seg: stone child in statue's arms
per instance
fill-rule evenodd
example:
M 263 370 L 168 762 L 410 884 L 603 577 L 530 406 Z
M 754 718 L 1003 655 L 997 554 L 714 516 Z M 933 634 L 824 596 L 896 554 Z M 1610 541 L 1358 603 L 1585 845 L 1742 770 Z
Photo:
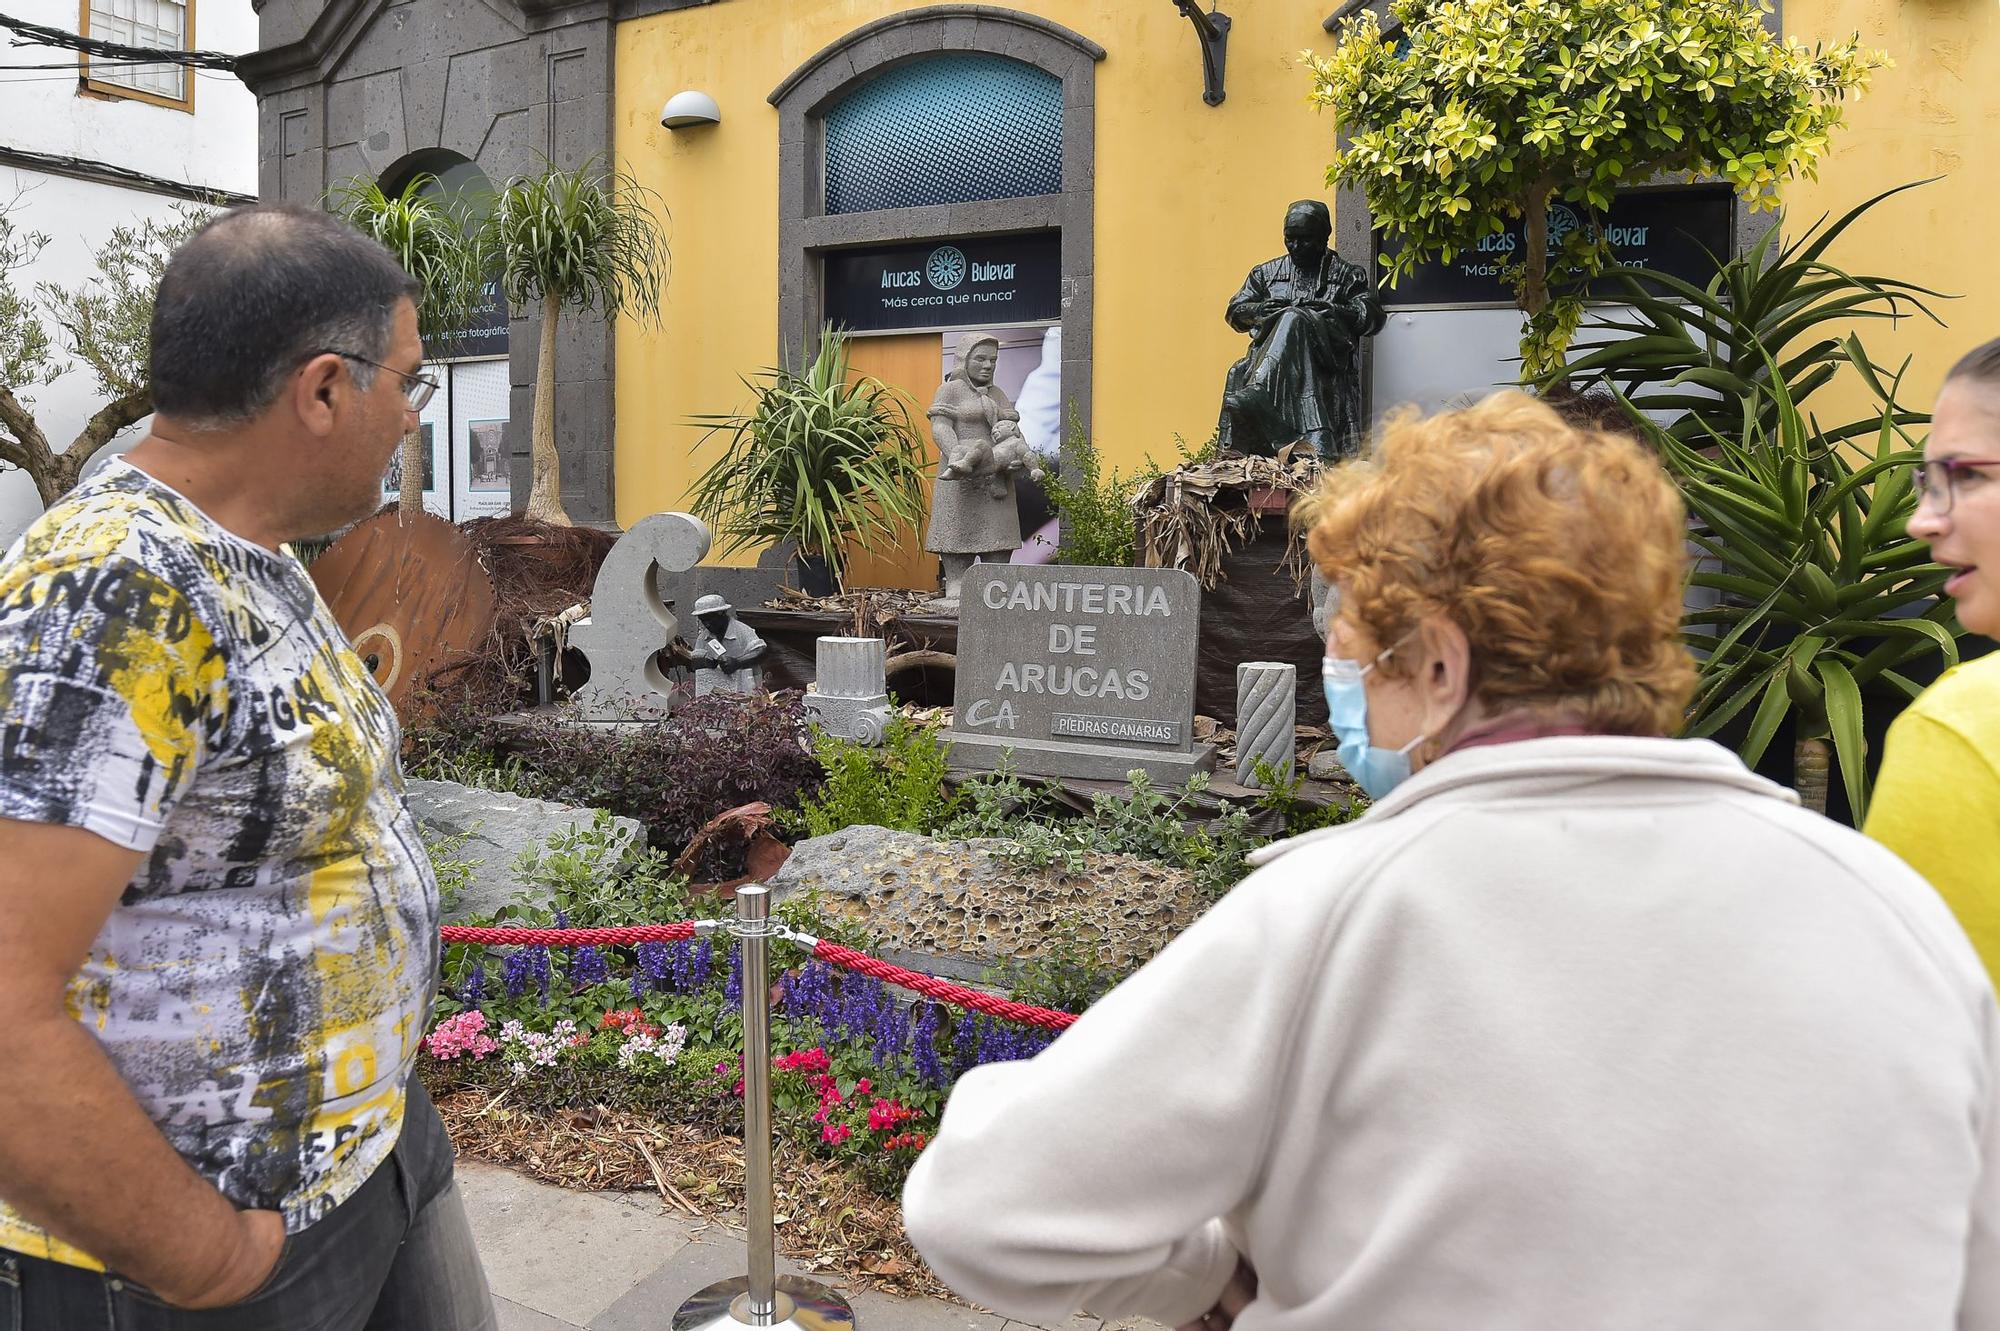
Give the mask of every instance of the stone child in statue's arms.
M 1044 477 L 1027 442 L 1014 421 L 1003 418 L 996 424 L 990 441 L 976 437 L 962 439 L 953 454 L 944 460 L 938 473 L 941 478 L 970 477 L 987 477 L 989 494 L 998 499 L 1008 498 L 1009 473 L 1021 473 L 1038 482 Z

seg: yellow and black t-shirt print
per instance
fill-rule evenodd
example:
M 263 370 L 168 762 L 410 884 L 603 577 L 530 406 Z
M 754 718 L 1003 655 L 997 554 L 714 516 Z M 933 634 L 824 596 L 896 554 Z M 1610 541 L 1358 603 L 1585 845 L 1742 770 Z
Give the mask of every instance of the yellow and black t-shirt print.
M 304 1228 L 354 1192 L 386 1157 L 400 1129 L 404 1090 L 437 978 L 436 884 L 403 799 L 397 721 L 295 558 L 240 540 L 148 474 L 118 459 L 42 516 L 0 563 L 0 816 L 85 829 L 148 855 L 69 988 L 71 1014 L 90 1027 L 167 1140 L 237 1205 L 283 1210 L 290 1231 Z M 0 1204 L 0 1247 L 95 1267 L 93 1258 L 43 1234 Z

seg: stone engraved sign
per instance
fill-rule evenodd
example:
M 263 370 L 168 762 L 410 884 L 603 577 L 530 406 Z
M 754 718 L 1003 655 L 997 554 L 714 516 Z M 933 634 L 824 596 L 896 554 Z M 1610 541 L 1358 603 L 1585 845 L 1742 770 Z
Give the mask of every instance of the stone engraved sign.
M 1195 578 L 1185 571 L 979 563 L 965 572 L 957 652 L 954 724 L 947 733 L 954 762 L 963 767 L 992 768 L 1009 752 L 1016 771 L 1056 776 L 1117 780 L 1135 768 L 1174 783 L 1214 766 L 1213 746 L 1194 746 L 1191 732 L 1200 593 Z

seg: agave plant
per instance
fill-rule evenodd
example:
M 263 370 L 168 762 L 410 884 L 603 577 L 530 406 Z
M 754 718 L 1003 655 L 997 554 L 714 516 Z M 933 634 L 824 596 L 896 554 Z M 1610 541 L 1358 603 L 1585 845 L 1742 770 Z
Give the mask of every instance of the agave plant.
M 1688 715 L 1686 734 L 1712 737 L 1747 712 L 1750 718 L 1738 752 L 1754 766 L 1788 719 L 1794 728 L 1794 782 L 1804 804 L 1825 812 L 1830 746 L 1855 821 L 1865 812 L 1868 785 L 1864 746 L 1864 694 L 1878 690 L 1912 700 L 1922 688 L 1901 670 L 1933 651 L 1954 665 L 1959 654 L 1949 604 L 1938 597 L 1949 570 L 1929 560 L 1926 546 L 1904 532 L 1918 501 L 1912 471 L 1922 451 L 1907 438 L 1893 383 L 1883 384 L 1857 339 L 1850 336 L 1838 348 L 1843 362 L 1856 368 L 1881 397 L 1872 457 L 1856 449 L 1860 423 L 1826 431 L 1800 412 L 1782 369 L 1773 361 L 1751 392 L 1729 404 L 1737 414 L 1731 429 L 1716 429 L 1713 406 L 1695 440 L 1639 418 L 1685 497 L 1694 522 L 1691 539 L 1705 557 L 1690 574 L 1689 585 L 1721 593 L 1721 603 L 1690 611 L 1686 640 L 1702 659 L 1699 684 Z
M 1942 294 L 1898 279 L 1848 273 L 1827 261 L 1828 250 L 1853 223 L 1886 198 L 1929 182 L 1918 181 L 1885 191 L 1863 202 L 1829 224 L 1826 217 L 1782 247 L 1775 227 L 1747 252 L 1725 263 L 1703 288 L 1649 268 L 1606 268 L 1603 288 L 1616 294 L 1593 304 L 1591 321 L 1569 364 L 1541 380 L 1543 386 L 1562 378 L 1579 387 L 1600 379 L 1657 419 L 1671 419 L 1673 435 L 1687 442 L 1735 429 L 1739 403 L 1755 403 L 1759 427 L 1767 432 L 1775 427 L 1778 396 L 1768 391 L 1773 379 L 1783 380 L 1789 401 L 1798 406 L 1847 367 L 1847 336 L 1856 321 L 1917 316 L 1941 323 L 1923 299 Z M 1828 433 L 1831 440 L 1873 436 L 1877 422 L 1863 417 Z M 1893 422 L 1899 426 L 1919 423 L 1922 415 L 1897 409 Z
M 555 441 L 556 323 L 565 307 L 594 312 L 609 320 L 627 312 L 655 325 L 669 251 L 655 212 L 663 212 L 657 197 L 629 177 L 594 160 L 568 172 L 551 168 L 539 175 L 515 177 L 501 190 L 488 224 L 488 243 L 498 256 L 504 295 L 518 308 L 540 304 L 542 320 L 531 427 L 532 485 L 525 516 L 539 521 L 569 525 L 560 492 L 560 460 Z
M 350 224 L 388 249 L 419 285 L 418 316 L 419 332 L 427 341 L 447 336 L 463 327 L 476 303 L 486 278 L 486 259 L 478 230 L 435 193 L 436 177 L 424 173 L 412 179 L 398 195 L 388 196 L 375 181 L 357 176 L 334 188 L 327 197 L 328 206 Z M 399 511 L 412 514 L 421 508 L 424 470 L 420 430 L 412 430 L 402 439 Z
M 784 366 L 763 371 L 761 384 L 743 380 L 756 399 L 748 414 L 708 414 L 694 419 L 707 427 L 703 438 L 725 437 L 726 449 L 693 485 L 691 504 L 728 541 L 725 554 L 757 543 L 792 541 L 802 561 L 823 561 L 838 581 L 850 542 L 872 551 L 921 520 L 924 512 L 923 483 L 927 469 L 904 396 L 875 378 L 850 376 L 846 337 L 829 328 L 822 333 L 818 351 L 799 371 Z

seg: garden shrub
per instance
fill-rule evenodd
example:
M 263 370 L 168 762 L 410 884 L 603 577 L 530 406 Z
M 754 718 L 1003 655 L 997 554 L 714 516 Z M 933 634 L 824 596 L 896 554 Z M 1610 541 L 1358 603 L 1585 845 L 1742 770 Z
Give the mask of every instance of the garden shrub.
M 802 797 L 798 813 L 783 819 L 789 830 L 811 837 L 823 836 L 856 825 L 872 825 L 928 835 L 937 831 L 956 811 L 958 796 L 947 788 L 948 752 L 931 727 L 916 725 L 899 715 L 891 718 L 880 746 L 873 748 L 813 729 L 813 750 L 825 774 L 824 786 L 816 793 Z
M 1298 793 L 1306 779 L 1304 771 L 1298 769 L 1288 781 L 1266 760 L 1255 759 L 1252 765 L 1253 774 L 1260 787 L 1257 802 L 1259 807 L 1282 816 L 1286 837 L 1296 836 L 1325 827 L 1341 825 L 1354 820 L 1366 812 L 1370 802 L 1358 795 L 1351 795 L 1346 804 L 1311 805 L 1300 799 Z
M 1026 786 L 1006 768 L 967 784 L 962 792 L 969 808 L 941 830 L 948 837 L 994 837 L 1011 843 L 999 848 L 1004 859 L 1026 868 L 1084 872 L 1089 854 L 1120 853 L 1151 859 L 1188 871 L 1206 896 L 1217 899 L 1247 872 L 1246 856 L 1260 843 L 1246 811 L 1226 802 L 1204 821 L 1191 823 L 1195 803 L 1209 785 L 1208 774 L 1195 774 L 1178 791 L 1163 791 L 1141 772 L 1131 773 L 1125 792 L 1094 794 L 1088 814 L 1068 817 L 1046 793 Z
M 780 810 L 796 808 L 802 792 L 820 781 L 821 768 L 807 745 L 807 725 L 796 697 L 714 695 L 685 702 L 665 721 L 622 728 L 565 726 L 550 718 L 506 727 L 471 710 L 447 709 L 410 737 L 408 770 L 411 776 L 453 780 L 561 802 L 600 808 L 640 820 L 654 849 L 676 855 L 703 825 L 718 814 L 748 802 L 763 801 Z

